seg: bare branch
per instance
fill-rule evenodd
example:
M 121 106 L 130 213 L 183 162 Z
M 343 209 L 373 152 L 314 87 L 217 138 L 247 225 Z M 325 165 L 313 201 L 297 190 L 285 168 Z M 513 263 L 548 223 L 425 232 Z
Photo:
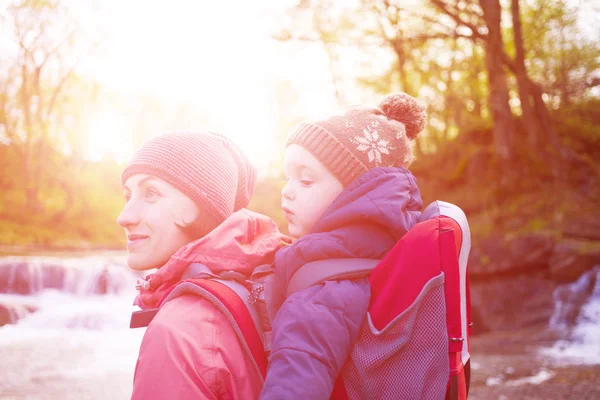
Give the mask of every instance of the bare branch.
M 458 10 L 452 10 L 441 0 L 430 0 L 433 5 L 445 14 L 451 18 L 460 26 L 464 26 L 470 29 L 474 38 L 486 41 L 487 39 L 487 35 L 481 34 L 475 25 L 462 19 L 459 14 Z
M 61 92 L 63 87 L 68 81 L 73 74 L 75 70 L 81 59 L 79 59 L 70 69 L 66 75 L 60 80 L 53 93 L 46 112 L 46 121 L 48 120 L 56 103 L 56 101 Z
M 22 80 L 21 89 L 21 101 L 23 109 L 25 119 L 26 129 L 29 131 L 32 127 L 30 102 L 30 95 L 28 92 L 28 72 L 27 68 L 24 63 L 21 67 L 21 76 Z M 29 133 L 31 132 L 28 132 L 28 137 L 30 136 Z
M 74 29 L 73 31 L 69 32 L 63 39 L 58 41 L 56 45 L 51 49 L 46 52 L 46 56 L 44 62 L 44 63 L 52 56 L 58 53 L 61 48 L 63 48 L 64 44 L 70 41 L 74 38 L 76 33 Z

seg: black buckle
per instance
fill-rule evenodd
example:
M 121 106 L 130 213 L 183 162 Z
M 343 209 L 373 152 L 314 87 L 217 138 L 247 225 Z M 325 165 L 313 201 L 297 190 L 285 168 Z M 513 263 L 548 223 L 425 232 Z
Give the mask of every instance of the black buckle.
M 131 316 L 130 323 L 130 328 L 137 328 L 144 327 L 148 326 L 159 310 L 159 308 L 154 308 L 145 310 L 138 311 L 134 311 Z

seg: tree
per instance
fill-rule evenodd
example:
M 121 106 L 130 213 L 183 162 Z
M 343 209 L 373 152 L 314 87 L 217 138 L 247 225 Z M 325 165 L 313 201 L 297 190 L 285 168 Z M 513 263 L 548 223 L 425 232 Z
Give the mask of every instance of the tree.
M 432 4 L 443 13 L 451 18 L 456 24 L 456 30 L 463 27 L 470 30 L 468 37 L 475 41 L 483 41 L 485 48 L 485 62 L 489 85 L 489 106 L 493 122 L 493 132 L 495 152 L 503 161 L 511 158 L 514 149 L 515 125 L 509 103 L 509 92 L 507 78 L 504 68 L 505 53 L 501 27 L 502 9 L 499 0 L 479 0 L 480 11 L 475 3 L 467 1 L 451 5 L 441 0 L 431 0 Z
M 583 99 L 589 98 L 593 87 L 598 86 L 597 73 L 600 63 L 598 56 L 600 49 L 598 32 L 585 34 L 580 30 L 579 15 L 585 14 L 586 24 L 591 27 L 600 23 L 600 13 L 592 8 L 591 0 L 580 0 L 569 2 L 558 0 L 539 0 L 533 3 L 521 3 L 521 12 L 525 31 L 524 40 L 527 51 L 528 70 L 530 77 L 542 87 L 544 92 L 550 97 L 549 102 L 553 108 L 567 106 L 576 98 Z
M 528 76 L 525 63 L 525 52 L 520 13 L 519 0 L 511 0 L 511 9 L 513 25 L 513 33 L 516 57 L 515 60 L 516 75 L 518 86 L 520 102 L 525 127 L 527 128 L 530 148 L 538 148 L 538 142 L 541 135 L 540 128 L 535 113 L 534 109 L 531 104 L 531 95 L 529 87 Z
M 0 57 L 3 68 L 0 72 L 0 120 L 2 132 L 21 161 L 23 173 L 23 183 L 27 201 L 26 208 L 30 211 L 36 211 L 41 207 L 38 196 L 44 176 L 44 172 L 56 148 L 55 144 L 65 137 L 61 128 L 68 113 L 65 107 L 65 95 L 75 76 L 75 70 L 83 54 L 79 48 L 80 29 L 75 20 L 59 1 L 23 0 L 10 5 L 4 18 L 12 47 Z
M 509 103 L 509 95 L 507 79 L 502 60 L 502 56 L 504 52 L 504 45 L 502 37 L 501 24 L 502 9 L 499 0 L 479 0 L 483 13 L 483 17 L 486 23 L 488 32 L 486 36 L 486 53 L 485 58 L 490 88 L 489 93 L 489 102 L 494 125 L 493 126 L 493 133 L 496 153 L 501 159 L 506 160 L 510 159 L 513 151 L 513 144 L 515 133 L 515 125 Z
M 321 22 L 319 34 L 310 36 L 304 23 L 288 32 L 284 39 L 314 40 L 339 49 L 337 57 L 343 59 L 343 49 L 349 47 L 360 50 L 367 62 L 360 65 L 364 75 L 356 79 L 378 93 L 401 89 L 427 101 L 430 114 L 429 137 L 420 139 L 434 139 L 429 148 L 436 148 L 438 143 L 456 136 L 455 131 L 475 128 L 483 119 L 490 120 L 495 152 L 500 159 L 508 159 L 523 145 L 527 146 L 529 154 L 539 154 L 555 171 L 563 150 L 549 111 L 581 95 L 600 82 L 594 75 L 598 68 L 598 45 L 582 39 L 570 6 L 561 0 L 536 0 L 511 3 L 510 14 L 503 10 L 501 0 L 431 0 L 417 4 L 396 0 L 363 0 L 352 6 L 342 6 L 329 0 L 301 1 L 302 10 L 315 12 Z M 522 141 L 518 139 L 510 101 L 511 96 L 519 98 L 525 130 Z M 372 55 L 386 47 L 395 57 L 384 74 L 374 69 L 385 58 Z M 506 15 L 512 16 L 512 27 L 502 21 Z M 482 80 L 483 74 L 487 75 L 487 83 Z
M 425 149 L 436 148 L 442 141 L 454 136 L 458 130 L 457 122 L 468 124 L 470 120 L 465 104 L 473 104 L 477 118 L 481 118 L 482 101 L 481 85 L 462 82 L 466 75 L 449 70 L 449 66 L 456 65 L 479 78 L 478 70 L 472 71 L 475 65 L 478 69 L 480 54 L 462 41 L 458 46 L 456 39 L 461 38 L 463 34 L 436 20 L 433 8 L 424 10 L 420 7 L 406 7 L 401 0 L 365 0 L 354 6 L 343 5 L 327 0 L 303 1 L 291 11 L 292 23 L 277 34 L 277 39 L 287 41 L 294 40 L 317 43 L 325 48 L 330 56 L 333 81 L 336 85 L 340 103 L 347 103 L 342 81 L 348 81 L 348 63 L 352 62 L 356 73 L 354 77 L 359 84 L 379 94 L 402 90 L 427 102 L 432 122 L 425 133 L 415 141 L 418 152 L 423 141 Z M 345 78 L 340 77 L 339 65 L 345 66 Z M 357 103 L 355 94 L 351 103 Z M 345 60 L 351 54 L 352 61 Z

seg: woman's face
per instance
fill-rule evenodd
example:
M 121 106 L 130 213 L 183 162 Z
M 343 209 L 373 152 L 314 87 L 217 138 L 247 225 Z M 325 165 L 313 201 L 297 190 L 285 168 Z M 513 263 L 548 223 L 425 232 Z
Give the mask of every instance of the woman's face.
M 117 223 L 124 228 L 127 237 L 128 263 L 129 267 L 135 270 L 146 270 L 163 266 L 176 251 L 193 240 L 179 227 L 194 222 L 199 216 L 199 210 L 197 205 L 184 194 L 168 183 L 152 175 L 139 174 L 131 176 L 125 183 L 124 190 L 126 205 L 117 219 Z

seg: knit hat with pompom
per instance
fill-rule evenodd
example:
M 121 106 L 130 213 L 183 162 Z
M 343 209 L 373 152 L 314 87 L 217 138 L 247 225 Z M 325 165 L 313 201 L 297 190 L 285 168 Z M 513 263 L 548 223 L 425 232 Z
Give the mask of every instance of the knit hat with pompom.
M 348 108 L 340 115 L 335 115 L 323 120 L 300 123 L 290 135 L 286 145 L 297 144 L 309 151 L 328 168 L 331 173 L 346 187 L 357 177 L 368 170 L 378 167 L 408 167 L 413 159 L 410 143 L 424 128 L 427 116 L 425 109 L 416 99 L 404 93 L 387 95 L 377 107 L 356 106 Z

